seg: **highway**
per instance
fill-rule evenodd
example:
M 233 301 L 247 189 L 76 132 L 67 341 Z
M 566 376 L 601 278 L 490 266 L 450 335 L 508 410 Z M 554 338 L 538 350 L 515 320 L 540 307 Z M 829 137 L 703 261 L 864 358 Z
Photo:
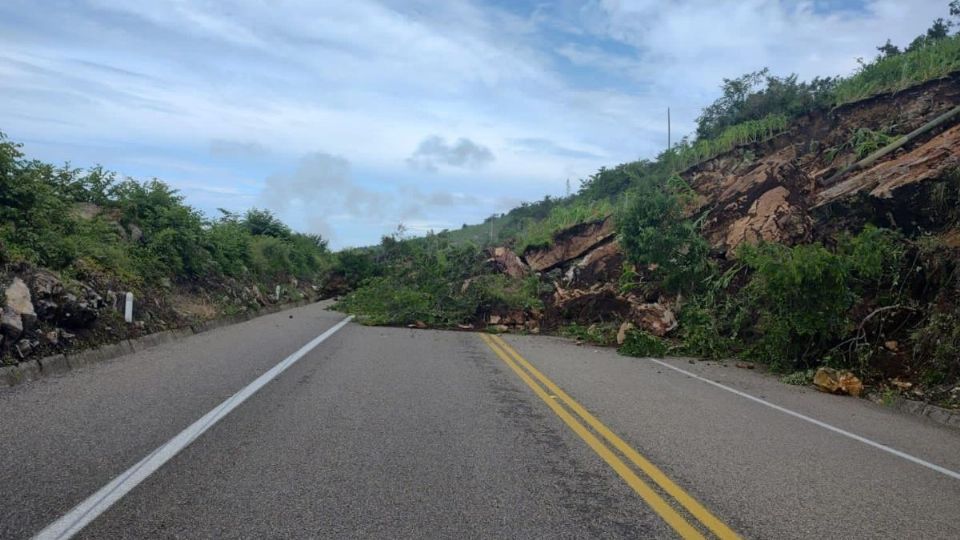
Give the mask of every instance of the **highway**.
M 960 538 L 960 431 L 866 402 L 781 384 L 770 376 L 713 362 L 639 359 L 557 338 L 361 326 L 317 303 L 214 330 L 50 378 L 0 390 L 0 538 L 854 538 Z

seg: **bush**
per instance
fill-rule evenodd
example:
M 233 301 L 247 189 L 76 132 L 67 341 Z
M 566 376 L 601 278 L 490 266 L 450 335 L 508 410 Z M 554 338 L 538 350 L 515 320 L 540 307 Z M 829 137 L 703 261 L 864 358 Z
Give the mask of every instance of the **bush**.
M 745 245 L 738 255 L 754 273 L 744 291 L 749 307 L 757 316 L 756 328 L 760 337 L 748 348 L 748 355 L 777 368 L 803 368 L 811 365 L 828 346 L 849 331 L 848 312 L 855 298 L 848 284 L 848 271 L 845 261 L 819 244 L 799 245 L 791 248 L 777 244 L 765 244 L 755 247 Z
M 662 340 L 645 332 L 637 330 L 629 330 L 626 334 L 624 342 L 618 350 L 622 354 L 635 357 L 652 357 L 659 358 L 665 356 L 668 350 L 666 343 Z
M 653 181 L 646 181 L 633 188 L 627 195 L 625 204 L 616 215 L 620 243 L 629 262 L 640 266 L 657 265 L 656 273 L 662 278 L 664 287 L 671 292 L 691 292 L 697 290 L 710 269 L 707 257 L 709 249 L 705 240 L 700 236 L 697 223 L 685 218 L 681 202 L 684 186 L 658 184 Z
M 159 180 L 140 182 L 129 179 L 117 181 L 115 174 L 98 167 L 84 171 L 67 166 L 59 167 L 24 159 L 19 145 L 10 142 L 0 132 L 0 242 L 3 262 L 26 261 L 71 275 L 75 270 L 94 268 L 115 276 L 132 286 L 165 278 L 184 279 L 223 274 L 239 277 L 247 274 L 254 266 L 257 279 L 313 278 L 325 270 L 329 256 L 325 241 L 319 237 L 294 233 L 268 211 L 252 210 L 242 219 L 227 212 L 218 220 L 210 222 L 199 211 L 185 204 L 182 195 Z
M 558 332 L 561 336 L 574 338 L 585 342 L 603 346 L 608 346 L 616 344 L 618 329 L 618 325 L 611 323 L 599 323 L 586 326 L 575 323 L 571 323 L 560 328 Z

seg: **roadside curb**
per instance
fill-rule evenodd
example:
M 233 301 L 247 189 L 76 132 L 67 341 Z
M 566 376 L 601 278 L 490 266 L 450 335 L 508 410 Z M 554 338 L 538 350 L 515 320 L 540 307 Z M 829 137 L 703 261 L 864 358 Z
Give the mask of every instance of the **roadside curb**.
M 134 339 L 125 339 L 95 348 L 71 352 L 65 352 L 46 357 L 0 367 L 0 386 L 12 386 L 50 376 L 62 374 L 81 367 L 117 358 L 163 344 L 180 340 L 189 336 L 236 324 L 289 309 L 300 307 L 316 302 L 311 300 L 300 300 L 295 302 L 266 306 L 255 312 L 247 312 L 193 324 L 185 327 L 148 334 Z
M 900 412 L 929 419 L 937 423 L 956 429 L 960 429 L 960 411 L 955 411 L 918 401 L 910 400 L 898 397 L 888 404 L 887 406 Z

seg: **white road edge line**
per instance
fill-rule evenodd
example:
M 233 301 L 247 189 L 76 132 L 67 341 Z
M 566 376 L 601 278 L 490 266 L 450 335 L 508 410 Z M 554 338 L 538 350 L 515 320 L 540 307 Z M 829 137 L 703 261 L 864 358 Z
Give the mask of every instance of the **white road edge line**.
M 80 531 L 178 453 L 260 389 L 352 320 L 354 316 L 349 316 L 309 342 L 199 419 L 92 495 L 56 521 L 47 526 L 34 537 L 35 540 L 68 539 Z
M 657 364 L 750 400 L 803 420 L 852 439 L 889 453 L 960 481 L 960 473 L 951 470 L 908 454 L 885 445 L 855 434 L 813 418 L 772 403 L 714 381 L 708 379 L 672 365 L 663 361 L 652 358 L 646 358 Z

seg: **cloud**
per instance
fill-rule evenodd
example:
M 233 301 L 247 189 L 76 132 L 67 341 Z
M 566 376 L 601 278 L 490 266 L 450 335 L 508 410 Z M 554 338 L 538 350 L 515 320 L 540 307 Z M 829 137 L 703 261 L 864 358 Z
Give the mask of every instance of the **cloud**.
M 512 147 L 518 151 L 524 153 L 538 153 L 579 159 L 582 158 L 595 159 L 603 156 L 587 151 L 574 149 L 560 145 L 548 139 L 542 138 L 516 138 L 509 141 Z
M 478 144 L 467 138 L 461 138 L 453 144 L 448 144 L 444 138 L 435 135 L 426 138 L 420 142 L 416 150 L 406 161 L 414 169 L 432 172 L 438 171 L 440 165 L 472 169 L 480 169 L 495 160 L 494 155 L 490 149 Z
M 274 173 L 267 177 L 258 198 L 259 204 L 278 213 L 282 218 L 301 224 L 307 231 L 319 233 L 328 238 L 336 239 L 334 222 L 364 223 L 374 225 L 384 232 L 402 222 L 423 221 L 437 211 L 468 207 L 480 204 L 480 199 L 473 195 L 434 189 L 427 191 L 417 185 L 402 183 L 371 182 L 367 185 L 358 179 L 349 160 L 343 157 L 323 152 L 312 152 L 301 157 L 291 170 Z
M 222 139 L 214 139 L 210 141 L 209 151 L 212 156 L 223 158 L 253 158 L 262 157 L 269 154 L 269 150 L 259 142 L 251 141 L 242 141 Z

